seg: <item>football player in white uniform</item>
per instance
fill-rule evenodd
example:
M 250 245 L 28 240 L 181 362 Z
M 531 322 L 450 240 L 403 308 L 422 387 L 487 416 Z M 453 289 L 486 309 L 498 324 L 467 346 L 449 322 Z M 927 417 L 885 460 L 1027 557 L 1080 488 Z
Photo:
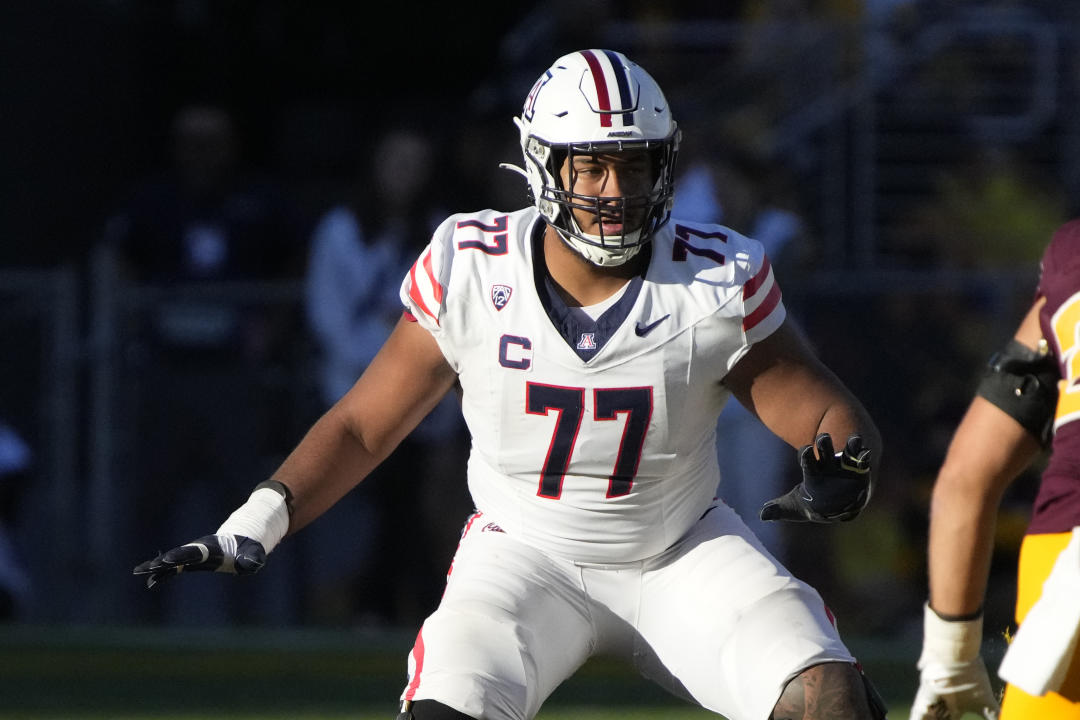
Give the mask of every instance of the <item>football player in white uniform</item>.
M 680 133 L 658 84 L 618 51 L 584 50 L 559 58 L 534 85 L 517 120 L 524 168 L 535 206 L 512 212 L 486 211 L 452 216 L 444 221 L 401 285 L 405 314 L 375 360 L 345 397 L 318 420 L 284 464 L 214 533 L 165 553 L 135 568 L 151 584 L 182 571 L 254 572 L 282 537 L 305 526 L 362 480 L 448 391 L 459 391 L 472 442 L 467 478 L 477 511 L 466 523 L 440 605 L 423 624 L 409 658 L 409 680 L 402 696 L 402 719 L 532 719 L 551 692 L 596 652 L 629 658 L 647 678 L 731 720 L 885 717 L 879 700 L 841 640 L 822 597 L 773 559 L 735 513 L 714 497 L 719 477 L 714 438 L 717 416 L 731 393 L 799 452 L 804 481 L 762 509 L 762 519 L 825 522 L 852 520 L 870 498 L 870 460 L 881 452 L 878 432 L 864 408 L 810 350 L 786 318 L 779 286 L 760 244 L 726 227 L 668 221 Z

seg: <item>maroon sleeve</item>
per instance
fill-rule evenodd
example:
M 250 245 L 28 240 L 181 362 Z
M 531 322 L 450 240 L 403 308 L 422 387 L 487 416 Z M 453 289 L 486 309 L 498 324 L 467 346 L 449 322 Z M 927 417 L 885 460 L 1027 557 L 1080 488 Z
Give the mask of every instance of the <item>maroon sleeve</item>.
M 1046 300 L 1040 314 L 1041 328 L 1058 363 L 1064 381 L 1059 386 L 1059 403 L 1050 459 L 1043 474 L 1029 529 L 1031 533 L 1065 532 L 1080 524 L 1080 376 L 1080 359 L 1076 356 L 1080 345 L 1080 220 L 1073 220 L 1061 227 L 1054 235 L 1043 257 L 1037 294 Z

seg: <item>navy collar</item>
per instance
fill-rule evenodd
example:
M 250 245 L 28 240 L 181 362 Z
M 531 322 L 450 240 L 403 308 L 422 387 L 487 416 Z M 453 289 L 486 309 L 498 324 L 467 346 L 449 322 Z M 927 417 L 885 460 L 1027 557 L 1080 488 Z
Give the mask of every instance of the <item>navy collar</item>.
M 576 313 L 566 304 L 558 293 L 549 291 L 547 281 L 548 275 L 543 241 L 546 223 L 538 222 L 532 238 L 534 274 L 534 284 L 541 303 L 555 328 L 583 362 L 587 362 L 593 358 L 622 324 L 629 314 L 640 292 L 649 262 L 643 263 L 641 273 L 631 279 L 623 295 L 595 321 L 581 313 Z M 651 243 L 640 251 L 646 253 L 651 252 Z

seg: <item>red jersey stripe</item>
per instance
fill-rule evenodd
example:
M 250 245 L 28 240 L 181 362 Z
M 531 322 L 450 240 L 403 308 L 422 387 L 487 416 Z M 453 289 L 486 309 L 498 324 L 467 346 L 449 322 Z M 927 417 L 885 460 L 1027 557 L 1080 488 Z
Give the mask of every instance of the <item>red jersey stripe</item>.
M 754 295 L 764 282 L 768 276 L 771 266 L 768 256 L 764 256 L 762 265 L 758 273 L 745 284 L 743 288 L 743 296 L 744 300 Z
M 475 521 L 482 516 L 482 512 L 477 511 L 469 518 L 459 540 L 458 548 L 460 549 L 460 545 L 471 529 Z M 450 566 L 447 572 L 447 578 L 449 578 L 453 571 L 453 562 L 452 560 Z
M 423 638 L 423 627 L 418 633 L 412 652 L 414 663 L 414 671 L 404 699 L 411 702 L 418 688 L 423 668 L 425 648 Z
M 441 304 L 443 300 L 443 287 L 439 284 L 435 278 L 432 268 L 431 252 L 430 251 L 425 254 L 423 262 L 424 269 L 432 285 L 436 302 Z
M 416 282 L 416 267 L 415 263 L 410 271 L 411 285 L 409 294 L 411 298 L 421 310 L 438 323 L 437 317 L 433 314 L 424 301 Z
M 781 292 L 778 284 L 774 284 L 766 297 L 758 307 L 758 308 L 745 317 L 742 325 L 744 333 L 749 331 L 772 313 L 780 301 L 781 297 Z

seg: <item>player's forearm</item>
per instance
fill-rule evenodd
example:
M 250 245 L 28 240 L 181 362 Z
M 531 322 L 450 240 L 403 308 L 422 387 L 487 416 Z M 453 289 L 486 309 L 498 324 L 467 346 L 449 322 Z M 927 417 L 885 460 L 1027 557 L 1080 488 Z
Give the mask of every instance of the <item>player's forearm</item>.
M 1009 484 L 1026 467 L 1039 451 L 1038 442 L 1015 421 L 989 402 L 977 397 L 969 408 L 956 432 L 934 486 L 930 512 L 929 555 L 930 606 L 941 615 L 969 615 L 978 611 L 983 602 L 992 553 L 997 513 L 1003 493 Z
M 828 433 L 838 448 L 853 434 L 862 435 L 865 447 L 870 447 L 875 467 L 881 461 L 882 441 L 878 428 L 867 411 L 858 400 L 829 369 L 816 360 L 810 359 L 805 364 L 780 366 L 765 380 L 758 378 L 751 386 L 749 395 L 735 386 L 736 395 L 745 406 L 752 408 L 771 431 L 796 449 L 812 443 L 819 434 Z M 798 386 L 799 392 L 794 394 L 789 390 Z
M 995 530 L 997 509 L 1000 495 L 986 494 L 978 498 L 964 491 L 960 483 L 946 483 L 935 486 L 931 507 L 928 554 L 930 597 L 929 602 L 932 609 L 943 617 L 957 617 L 970 616 L 978 612 L 982 606 L 987 584 Z
M 862 436 L 864 446 L 870 448 L 875 467 L 880 461 L 882 449 L 880 433 L 866 409 L 833 371 L 823 364 L 814 354 L 798 328 L 786 322 L 775 334 L 750 351 L 765 355 L 758 361 L 768 369 L 748 378 L 737 373 L 741 368 L 737 365 L 730 386 L 744 405 L 753 409 L 769 429 L 796 449 L 812 443 L 818 435 L 828 432 L 838 450 L 852 433 Z M 799 388 L 794 394 L 791 388 Z
M 289 533 L 295 532 L 323 513 L 374 470 L 420 422 L 452 387 L 456 378 L 430 334 L 415 323 L 402 320 L 367 369 L 348 393 L 317 421 L 272 478 L 288 486 L 293 496 L 293 510 Z
M 864 446 L 870 448 L 873 466 L 879 467 L 882 449 L 882 441 L 879 430 L 867 411 L 852 397 L 845 392 L 827 406 L 813 435 L 815 437 L 823 433 L 828 433 L 840 444 L 853 433 L 862 436 Z
M 383 458 L 365 446 L 361 439 L 351 432 L 338 411 L 332 409 L 317 421 L 271 478 L 287 486 L 292 494 L 292 512 L 289 533 L 293 534 L 331 507 L 374 469 Z

